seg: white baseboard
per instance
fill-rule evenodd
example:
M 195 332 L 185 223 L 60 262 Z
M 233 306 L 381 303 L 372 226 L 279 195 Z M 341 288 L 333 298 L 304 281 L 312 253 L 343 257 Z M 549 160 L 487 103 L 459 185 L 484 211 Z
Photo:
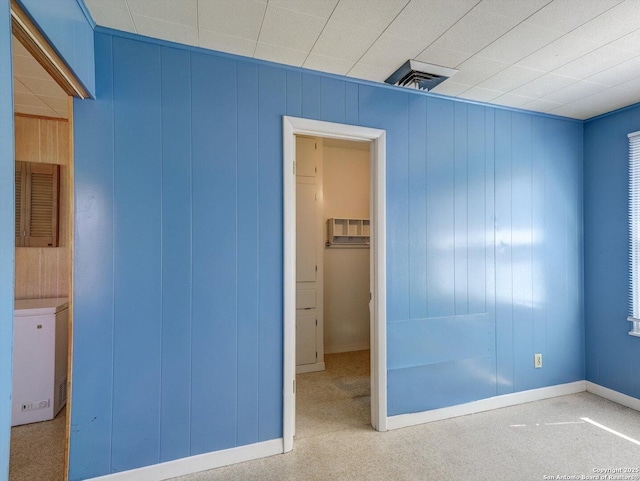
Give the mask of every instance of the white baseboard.
M 369 350 L 370 348 L 370 343 L 368 342 L 344 345 L 328 346 L 325 345 L 325 351 L 324 349 L 325 354 L 331 354 L 356 351 Z
M 570 383 L 536 389 L 503 395 L 454 406 L 436 409 L 428 411 L 392 416 L 387 418 L 387 429 L 390 430 L 462 416 L 525 403 L 587 391 L 586 381 L 578 381 Z
M 640 399 L 635 398 L 588 381 L 586 383 L 586 390 L 589 392 L 624 406 L 640 411 Z
M 184 458 L 131 470 L 93 478 L 89 481 L 159 481 L 229 465 L 283 453 L 283 438 L 248 445 Z
M 296 366 L 296 374 L 300 374 L 312 372 L 324 371 L 325 369 L 325 363 L 323 362 L 316 362 L 318 363 L 309 364 L 305 364 Z

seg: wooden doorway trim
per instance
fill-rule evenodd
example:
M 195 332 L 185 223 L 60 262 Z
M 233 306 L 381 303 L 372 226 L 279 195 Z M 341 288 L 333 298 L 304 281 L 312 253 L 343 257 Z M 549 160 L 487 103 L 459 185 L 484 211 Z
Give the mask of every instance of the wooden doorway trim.
M 83 99 L 90 97 L 88 92 L 66 63 L 58 54 L 31 19 L 21 7 L 16 0 L 11 0 L 11 7 L 10 5 L 12 33 L 25 47 L 69 96 L 76 97 Z

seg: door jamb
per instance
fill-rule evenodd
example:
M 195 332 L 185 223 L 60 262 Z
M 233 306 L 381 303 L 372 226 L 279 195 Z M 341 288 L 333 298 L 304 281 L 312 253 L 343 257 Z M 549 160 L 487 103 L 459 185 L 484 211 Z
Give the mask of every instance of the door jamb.
M 371 420 L 373 428 L 379 431 L 387 431 L 387 407 L 386 334 L 386 131 L 377 129 L 287 116 L 283 116 L 283 234 L 284 246 L 283 259 L 284 279 L 283 292 L 284 296 L 283 383 L 283 452 L 292 451 L 295 420 L 295 347 L 296 231 L 295 134 L 356 141 L 370 141 L 371 186 L 370 209 L 372 221 L 370 267 L 371 277 L 370 325 L 371 347 Z

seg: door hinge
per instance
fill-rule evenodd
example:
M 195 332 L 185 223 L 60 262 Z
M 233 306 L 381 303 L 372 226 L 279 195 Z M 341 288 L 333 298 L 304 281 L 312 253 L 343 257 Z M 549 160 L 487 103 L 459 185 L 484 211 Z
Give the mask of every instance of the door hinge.
M 293 173 L 295 176 L 296 172 L 296 163 L 294 160 L 293 165 Z
M 314 150 L 317 150 L 317 142 L 314 142 Z
M 318 358 L 318 353 L 316 350 L 316 361 Z
M 316 274 L 318 272 L 318 268 L 316 264 L 315 269 Z
M 293 381 L 293 394 L 297 393 L 296 392 L 296 389 L 295 378 Z
M 317 167 L 314 168 L 315 173 L 317 173 Z
M 316 318 L 315 323 L 315 325 L 318 326 L 318 321 Z

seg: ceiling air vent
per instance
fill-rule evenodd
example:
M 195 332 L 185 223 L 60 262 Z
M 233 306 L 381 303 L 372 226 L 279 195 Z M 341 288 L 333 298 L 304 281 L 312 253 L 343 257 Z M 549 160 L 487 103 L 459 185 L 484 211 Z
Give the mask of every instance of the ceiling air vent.
M 420 62 L 413 60 L 409 60 L 384 81 L 387 83 L 393 85 L 424 90 L 430 90 L 457 72 L 459 70 Z

